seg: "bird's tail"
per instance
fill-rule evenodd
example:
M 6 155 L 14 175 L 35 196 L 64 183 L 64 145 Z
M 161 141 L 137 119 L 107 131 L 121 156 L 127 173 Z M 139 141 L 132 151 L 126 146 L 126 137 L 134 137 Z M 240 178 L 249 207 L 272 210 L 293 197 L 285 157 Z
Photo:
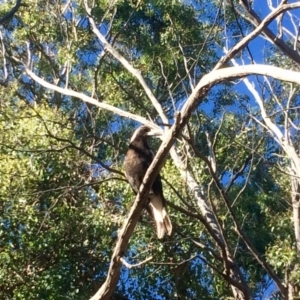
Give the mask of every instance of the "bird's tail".
M 164 206 L 164 200 L 160 199 L 160 197 L 156 195 L 151 195 L 150 198 L 149 206 L 149 211 L 153 218 L 155 223 L 156 228 L 156 232 L 159 239 L 163 239 L 165 232 L 169 235 L 171 235 L 172 231 L 172 226 L 171 221 Z

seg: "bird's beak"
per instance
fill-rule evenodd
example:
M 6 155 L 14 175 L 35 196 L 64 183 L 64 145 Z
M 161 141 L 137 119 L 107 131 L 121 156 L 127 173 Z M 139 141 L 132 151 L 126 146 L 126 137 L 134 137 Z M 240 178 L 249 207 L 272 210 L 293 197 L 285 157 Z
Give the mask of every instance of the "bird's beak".
M 148 131 L 147 136 L 161 136 L 163 135 L 163 131 L 156 129 L 151 128 L 151 129 L 152 130 Z

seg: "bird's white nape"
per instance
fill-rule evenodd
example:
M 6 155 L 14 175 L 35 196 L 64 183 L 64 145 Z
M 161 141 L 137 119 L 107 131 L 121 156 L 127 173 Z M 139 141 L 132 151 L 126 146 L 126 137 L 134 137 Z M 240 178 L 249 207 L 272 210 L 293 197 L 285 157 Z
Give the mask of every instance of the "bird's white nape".
M 163 135 L 163 132 L 160 130 L 151 128 L 149 132 L 146 134 L 149 136 L 159 136 Z

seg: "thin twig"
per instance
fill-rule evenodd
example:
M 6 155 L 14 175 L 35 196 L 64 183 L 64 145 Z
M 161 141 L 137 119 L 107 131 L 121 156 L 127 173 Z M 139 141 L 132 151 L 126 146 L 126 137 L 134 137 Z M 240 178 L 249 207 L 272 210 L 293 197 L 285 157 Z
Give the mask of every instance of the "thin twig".
M 122 256 L 120 259 L 120 260 L 123 264 L 124 265 L 129 269 L 130 269 L 142 266 L 144 264 L 145 264 L 153 259 L 153 258 L 151 255 L 150 257 L 139 263 L 134 264 L 130 264 L 127 262 L 126 261 Z

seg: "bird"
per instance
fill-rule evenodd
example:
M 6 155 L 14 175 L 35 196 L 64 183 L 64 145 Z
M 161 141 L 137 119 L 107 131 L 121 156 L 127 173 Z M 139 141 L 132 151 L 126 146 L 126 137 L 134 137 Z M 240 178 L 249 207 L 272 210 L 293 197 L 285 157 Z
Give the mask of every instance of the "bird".
M 131 138 L 128 150 L 125 156 L 124 166 L 126 178 L 135 194 L 137 194 L 146 172 L 152 161 L 154 156 L 148 144 L 148 138 L 152 136 L 157 136 L 161 135 L 161 132 L 146 125 L 143 125 L 136 129 Z M 166 202 L 163 193 L 162 183 L 160 174 L 158 174 L 154 181 L 149 193 L 147 205 L 147 210 L 154 220 L 155 223 L 157 238 L 162 239 L 166 233 L 171 236 L 172 230 L 172 224 L 166 209 Z

